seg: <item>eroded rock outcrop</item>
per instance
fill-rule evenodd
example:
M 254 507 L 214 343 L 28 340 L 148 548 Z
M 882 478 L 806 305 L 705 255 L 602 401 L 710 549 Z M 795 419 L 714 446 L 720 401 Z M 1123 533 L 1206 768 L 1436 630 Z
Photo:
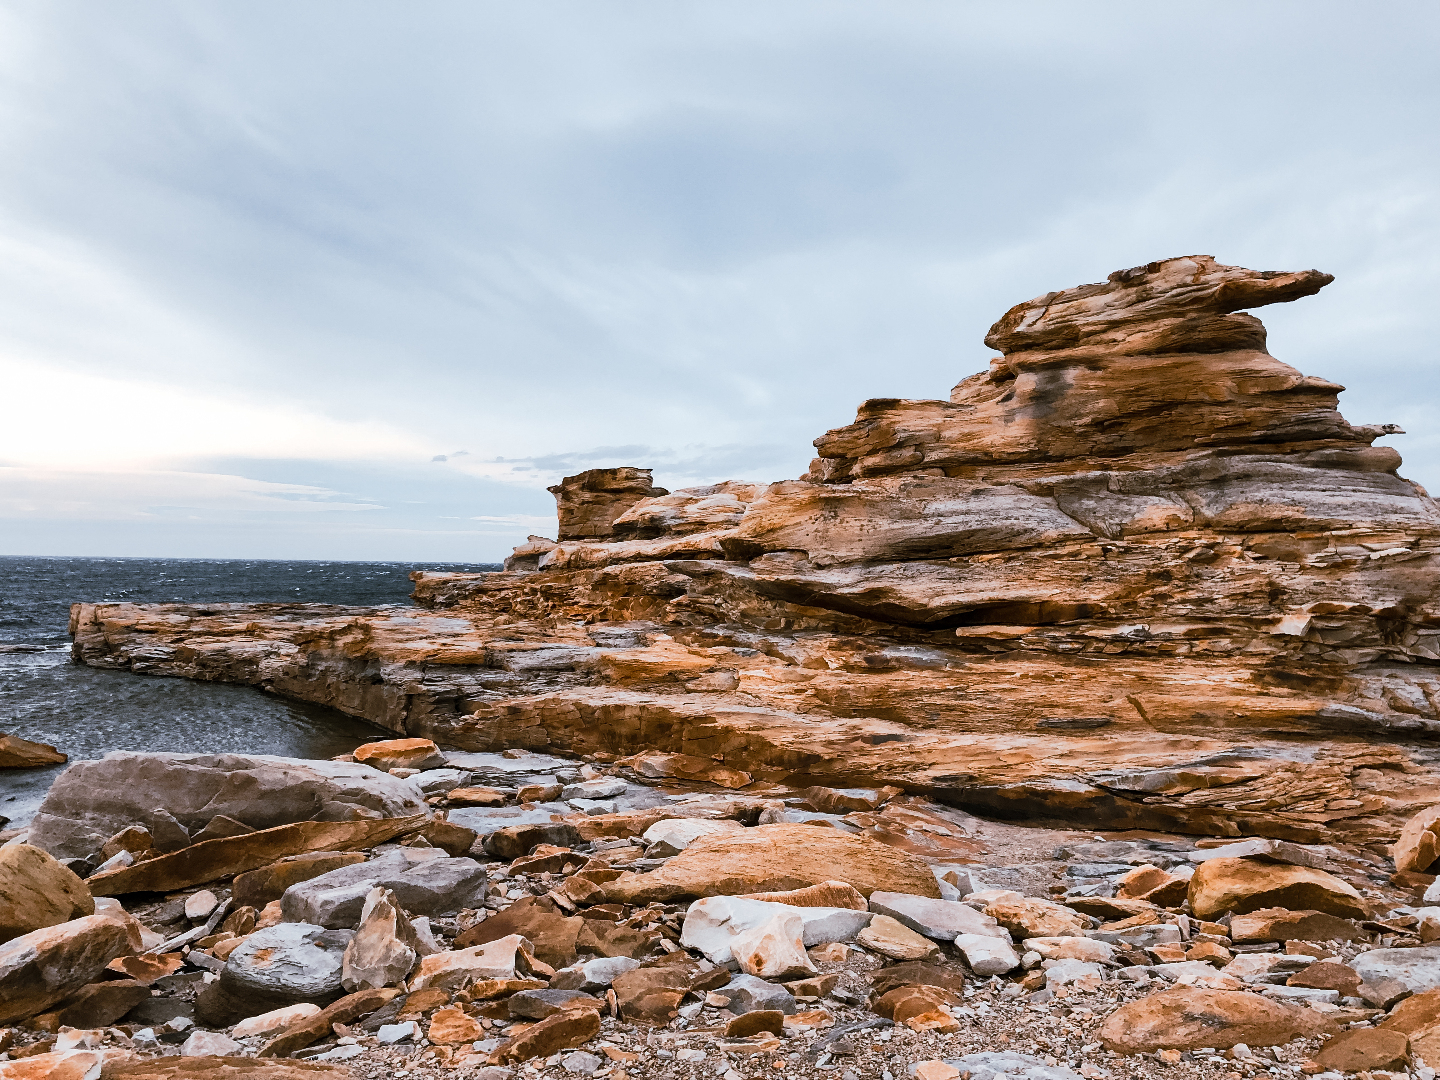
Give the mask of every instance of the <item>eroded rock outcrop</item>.
M 417 612 L 296 605 L 77 605 L 72 616 L 76 658 L 95 665 L 250 684 L 362 716 L 397 732 L 475 751 L 516 747 L 582 754 L 660 751 L 708 760 L 764 783 L 895 786 L 988 814 L 1218 834 L 1392 839 L 1409 813 L 1440 800 L 1440 778 L 1409 742 L 1440 730 L 1440 608 L 1436 594 L 1440 514 L 1424 490 L 1398 475 L 1399 454 L 1372 442 L 1395 428 L 1351 426 L 1337 411 L 1338 387 L 1269 356 L 1262 324 L 1242 310 L 1314 294 L 1328 274 L 1253 272 L 1197 256 L 1154 263 L 1013 307 L 985 339 L 1003 353 L 944 400 L 869 400 L 852 423 L 815 440 L 819 455 L 803 479 L 662 493 L 643 469 L 592 471 L 557 485 L 558 541 L 533 538 L 502 574 L 415 574 Z

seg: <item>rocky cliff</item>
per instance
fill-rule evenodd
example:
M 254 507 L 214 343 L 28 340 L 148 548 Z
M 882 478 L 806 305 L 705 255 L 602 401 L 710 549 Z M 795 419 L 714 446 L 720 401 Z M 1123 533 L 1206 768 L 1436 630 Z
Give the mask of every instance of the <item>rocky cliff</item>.
M 604 756 L 658 749 L 752 774 L 757 785 L 890 784 L 984 814 L 1228 835 L 1367 839 L 1392 836 L 1407 813 L 1440 799 L 1433 740 L 1440 727 L 1440 620 L 1436 584 L 1440 513 L 1423 489 L 1398 475 L 1399 454 L 1372 442 L 1395 428 L 1350 426 L 1337 410 L 1338 385 L 1301 373 L 1267 354 L 1264 326 L 1243 310 L 1312 295 L 1332 279 L 1321 272 L 1253 272 L 1197 256 L 1148 264 L 1012 307 L 984 338 L 1001 355 L 942 400 L 871 399 L 851 424 L 816 439 L 819 454 L 804 478 L 767 485 L 732 483 L 665 493 L 644 469 L 600 470 L 556 485 L 560 525 L 555 541 L 533 536 L 499 574 L 415 574 L 416 611 L 329 608 L 315 605 L 75 605 L 75 658 L 93 665 L 256 685 L 466 750 L 526 748 Z

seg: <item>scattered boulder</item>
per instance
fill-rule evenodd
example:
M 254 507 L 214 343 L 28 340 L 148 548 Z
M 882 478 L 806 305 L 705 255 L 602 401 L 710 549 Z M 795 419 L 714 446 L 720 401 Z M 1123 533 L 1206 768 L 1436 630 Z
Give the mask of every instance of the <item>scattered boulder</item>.
M 940 1010 L 950 1006 L 963 1004 L 963 996 L 945 988 L 921 985 L 917 986 L 904 986 L 893 989 L 875 999 L 871 1004 L 872 1011 L 884 1018 L 900 1023 L 912 1017 Z
M 1323 1069 L 1347 1073 L 1354 1073 L 1371 1070 L 1404 1070 L 1408 1066 L 1410 1058 L 1410 1044 L 1406 1035 L 1393 1029 L 1377 1028 L 1357 1028 L 1340 1033 L 1326 1043 L 1315 1056 L 1316 1061 Z
M 1331 961 L 1316 961 L 1287 979 L 1287 986 L 1337 991 L 1343 997 L 1351 997 L 1358 996 L 1361 979 L 1354 969 L 1345 964 Z
M 871 913 L 850 908 L 806 908 L 733 896 L 714 896 L 695 901 L 687 910 L 682 928 L 681 945 L 701 951 L 712 963 L 726 963 L 735 958 L 732 950 L 735 936 L 754 930 L 777 917 L 798 916 L 802 926 L 802 940 L 805 947 L 839 941 L 852 940 L 873 918 Z
M 87 880 L 87 885 L 95 896 L 117 896 L 135 892 L 159 892 L 174 891 L 220 879 L 225 876 L 266 866 L 286 856 L 321 850 L 368 848 L 419 829 L 428 819 L 424 817 L 392 819 L 367 819 L 339 822 L 304 821 L 232 837 L 215 839 L 113 871 L 97 873 Z
M 441 1045 L 453 1045 L 473 1042 L 486 1037 L 485 1030 L 478 1020 L 467 1015 L 462 1007 L 451 1007 L 437 1010 L 433 1015 L 426 1033 L 430 1042 Z
M 235 904 L 262 908 L 272 901 L 280 899 L 289 887 L 337 869 L 366 861 L 364 852 L 315 851 L 287 857 L 257 869 L 237 875 L 232 882 L 232 897 Z
M 1228 1048 L 1242 1042 L 1250 1047 L 1282 1045 L 1300 1037 L 1311 1037 L 1339 1029 L 1336 1021 L 1314 1010 L 1283 1004 L 1249 992 L 1177 987 L 1124 1004 L 1108 1016 L 1099 1029 L 1098 1039 L 1108 1050 L 1121 1054 L 1149 1053 L 1163 1048 L 1190 1049 L 1201 1047 Z
M 341 998 L 320 1011 L 296 1020 L 279 1035 L 260 1050 L 259 1058 L 284 1058 L 329 1035 L 335 1024 L 349 1024 L 382 1008 L 400 993 L 395 989 L 375 989 L 356 992 Z
M 1285 908 L 1260 908 L 1244 915 L 1235 915 L 1230 921 L 1230 935 L 1233 942 L 1243 944 L 1295 941 L 1364 941 L 1367 935 L 1351 921 L 1320 911 L 1304 910 L 1292 911 Z
M 435 848 L 397 848 L 365 863 L 343 867 L 290 887 L 281 898 L 281 909 L 287 921 L 306 922 L 331 928 L 354 927 L 358 922 L 367 897 L 372 889 L 380 886 L 393 892 L 400 906 L 413 915 L 436 916 L 483 904 L 487 879 L 484 868 L 472 859 L 448 857 Z
M 456 937 L 453 944 L 458 950 L 481 945 L 509 935 L 518 935 L 533 943 L 534 955 L 547 965 L 558 969 L 570 965 L 577 956 L 577 939 L 585 923 L 584 919 L 560 915 L 552 900 L 538 897 L 523 897 L 503 911 L 495 913 Z
M 733 1013 L 742 1014 L 754 1011 L 779 1011 L 787 1015 L 793 1015 L 799 1010 L 793 997 L 786 988 L 749 974 L 742 974 L 734 977 L 715 993 L 729 1000 L 726 1007 Z
M 57 1009 L 33 1018 L 29 1023 L 42 1030 L 58 1030 L 63 1027 L 82 1029 L 102 1028 L 114 1024 L 151 995 L 148 987 L 134 980 L 108 980 L 88 984 L 66 999 Z
M 279 1033 L 301 1021 L 320 1013 L 321 1008 L 313 1003 L 303 1002 L 248 1018 L 235 1025 L 231 1033 L 235 1039 L 267 1036 Z
M 1440 804 L 1420 811 L 1411 817 L 1403 827 L 1396 842 L 1391 848 L 1396 870 L 1402 872 L 1424 873 L 1429 871 L 1440 857 Z
M 599 1012 L 585 1009 L 557 1013 L 527 1028 L 522 1032 L 504 1042 L 491 1053 L 490 1062 L 499 1065 L 552 1055 L 558 1051 L 582 1045 L 600 1032 Z
M 939 955 L 934 943 L 893 918 L 883 915 L 876 915 L 867 927 L 857 935 L 857 942 L 865 948 L 896 960 L 920 960 Z
M 1034 898 L 1000 898 L 985 904 L 984 913 L 1017 938 L 1070 936 L 1083 934 L 1091 925 L 1088 919 L 1067 907 Z
M 1344 918 L 1369 918 L 1368 908 L 1358 892 L 1346 882 L 1318 869 L 1287 864 L 1264 863 L 1249 859 L 1224 858 L 1201 862 L 1190 881 L 1189 898 L 1192 911 L 1198 918 L 1209 919 L 1228 913 L 1241 914 L 1272 907 L 1317 911 Z
M 729 819 L 684 818 L 663 820 L 652 825 L 644 831 L 643 838 L 648 846 L 647 853 L 651 857 L 669 857 L 680 853 L 699 837 L 717 833 L 734 832 L 745 827 L 739 822 Z
M 590 994 L 605 991 L 618 976 L 639 967 L 639 960 L 624 956 L 613 956 L 586 960 L 557 971 L 550 981 L 550 988 L 582 991 Z
M 196 996 L 196 1018 L 216 1026 L 227 1026 L 252 1015 L 300 1002 L 329 1003 L 342 994 L 342 970 L 345 951 L 354 935 L 351 930 L 334 930 L 306 923 L 283 923 L 251 934 L 229 956 L 217 982 L 208 985 Z
M 126 913 L 109 910 L 26 933 L 0 945 L 0 1024 L 30 1017 L 61 1001 L 84 986 L 99 979 L 111 959 L 141 952 L 141 925 Z
M 625 873 L 602 887 L 607 902 L 639 903 L 803 888 L 833 879 L 837 868 L 844 868 L 848 883 L 866 896 L 878 889 L 939 898 L 939 885 L 927 865 L 910 855 L 871 838 L 800 824 L 781 823 L 701 837 L 659 869 L 645 874 Z
M 423 957 L 410 985 L 412 991 L 432 988 L 456 991 L 464 989 L 472 983 L 484 980 L 516 980 L 532 974 L 533 968 L 528 960 L 529 942 L 518 935 L 510 935 L 478 946 L 444 951 Z
M 901 893 L 876 891 L 869 897 L 869 908 L 873 912 L 890 917 L 928 938 L 940 941 L 952 941 L 961 935 L 976 935 L 1008 938 L 1007 932 L 1001 928 L 993 917 L 976 911 L 972 906 L 959 902 Z
M 1350 963 L 1365 984 L 1376 983 L 1386 979 L 1394 979 L 1416 994 L 1429 990 L 1440 988 L 1440 945 L 1426 945 L 1412 948 L 1395 948 L 1374 950 L 1362 953 Z
M 800 978 L 818 971 L 806 953 L 803 941 L 804 923 L 798 910 L 778 906 L 778 910 L 762 923 L 737 934 L 729 942 L 733 957 L 744 973 L 766 979 Z
M 185 1057 L 225 1057 L 239 1054 L 243 1048 L 238 1042 L 220 1032 L 197 1030 L 190 1035 L 181 1046 L 181 1055 Z
M 82 880 L 43 850 L 26 843 L 16 843 L 0 847 L 0 944 L 33 931 L 93 914 L 95 910 L 94 899 Z
M 51 745 L 27 740 L 14 735 L 0 734 L 0 768 L 27 768 L 42 767 L 66 762 L 68 757 Z
M 170 852 L 185 847 L 219 814 L 257 830 L 313 820 L 339 821 L 354 817 L 402 818 L 430 813 L 414 786 L 359 764 L 237 754 L 197 755 L 120 752 L 108 753 L 102 760 L 72 763 L 52 784 L 31 825 L 29 841 L 59 858 L 85 858 L 98 851 L 107 839 L 129 826 L 143 826 L 151 835 L 157 851 Z M 275 858 L 295 851 L 279 851 Z
M 968 966 L 978 975 L 987 976 L 1003 974 L 1021 965 L 1021 958 L 1014 948 L 1006 939 L 988 935 L 962 934 L 953 939 Z
M 581 842 L 580 835 L 573 824 L 560 821 L 543 821 L 497 827 L 489 831 L 485 838 L 484 849 L 490 856 L 503 861 L 510 861 L 528 855 L 543 844 L 570 848 Z M 477 823 L 467 818 L 466 825 L 473 828 Z
M 782 904 L 802 908 L 846 908 L 863 912 L 869 910 L 866 897 L 846 882 L 831 880 L 801 889 L 771 892 L 745 894 L 742 898 Z
M 1037 952 L 1044 959 L 1062 960 L 1069 959 L 1106 964 L 1115 961 L 1116 947 L 1106 942 L 1081 936 L 1065 936 L 1061 937 L 1032 937 L 1025 940 L 1025 950 Z
M 354 761 L 385 774 L 396 768 L 412 769 L 421 771 L 444 768 L 448 763 L 432 740 L 419 738 L 384 740 L 361 745 L 353 753 Z
M 358 929 L 345 948 L 342 961 L 341 983 L 347 993 L 399 984 L 412 970 L 422 950 L 414 928 L 406 917 L 394 893 L 383 886 L 375 886 L 366 896 Z

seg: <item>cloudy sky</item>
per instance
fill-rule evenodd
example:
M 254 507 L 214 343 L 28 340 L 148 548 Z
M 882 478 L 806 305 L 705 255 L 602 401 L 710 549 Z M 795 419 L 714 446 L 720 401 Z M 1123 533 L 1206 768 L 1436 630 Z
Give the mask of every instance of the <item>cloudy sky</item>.
M 798 476 L 816 438 L 871 396 L 939 397 L 989 359 L 983 332 L 1011 304 L 1152 259 L 1197 253 L 1261 269 L 1325 269 L 1338 279 L 1319 296 L 1261 313 L 1280 359 L 1350 386 L 1341 403 L 1353 423 L 1400 422 L 1405 474 L 1440 492 L 1440 378 L 1431 326 L 1440 289 L 1439 7 L 1432 3 L 1115 3 L 588 0 L 543 2 L 294 0 L 0 0 L 0 554 L 498 560 L 530 531 L 554 535 L 549 482 L 588 466 L 651 465 L 661 485 Z

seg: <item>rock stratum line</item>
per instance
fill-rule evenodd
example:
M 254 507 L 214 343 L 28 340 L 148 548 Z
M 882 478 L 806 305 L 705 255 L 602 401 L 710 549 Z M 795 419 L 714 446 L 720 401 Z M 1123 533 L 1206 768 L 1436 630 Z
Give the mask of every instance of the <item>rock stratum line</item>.
M 1316 294 L 1330 275 L 1247 271 L 1193 255 L 1118 272 L 1102 283 L 1050 293 L 1008 311 L 984 339 L 1002 354 L 942 400 L 870 399 L 852 424 L 817 438 L 818 456 L 802 479 L 664 491 L 640 468 L 591 470 L 557 484 L 558 537 L 531 537 L 497 574 L 414 574 L 417 610 L 281 604 L 75 604 L 74 658 L 92 666 L 257 686 L 464 750 L 535 749 L 580 755 L 664 751 L 773 784 L 890 785 L 993 816 L 1196 833 L 1361 841 L 1393 838 L 1405 817 L 1440 798 L 1430 747 L 1440 727 L 1440 620 L 1436 592 L 1440 513 L 1424 489 L 1398 475 L 1399 454 L 1372 442 L 1398 428 L 1350 425 L 1337 410 L 1338 385 L 1300 372 L 1267 354 L 1264 325 L 1242 310 Z

